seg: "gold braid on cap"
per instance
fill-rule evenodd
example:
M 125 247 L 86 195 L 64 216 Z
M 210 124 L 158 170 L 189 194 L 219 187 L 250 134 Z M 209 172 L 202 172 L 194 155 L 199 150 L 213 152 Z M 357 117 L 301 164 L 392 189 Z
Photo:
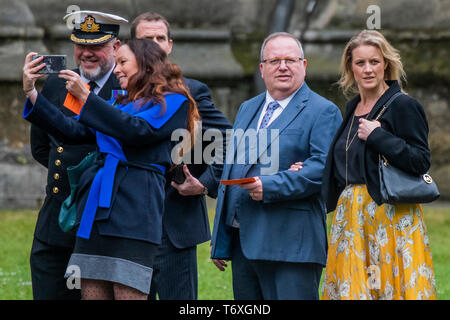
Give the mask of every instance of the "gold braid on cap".
M 71 34 L 71 39 L 73 42 L 84 43 L 93 44 L 105 41 L 113 37 L 111 34 L 108 34 L 100 38 L 96 39 L 84 39 L 76 37 L 74 34 Z

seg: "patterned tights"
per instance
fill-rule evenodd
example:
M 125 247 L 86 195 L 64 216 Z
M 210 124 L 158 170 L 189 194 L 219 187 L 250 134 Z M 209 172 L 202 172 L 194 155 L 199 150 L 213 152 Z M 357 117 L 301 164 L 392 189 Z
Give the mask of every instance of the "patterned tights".
M 147 300 L 147 295 L 133 288 L 117 283 L 106 281 L 101 280 L 81 279 L 81 292 L 82 300 Z

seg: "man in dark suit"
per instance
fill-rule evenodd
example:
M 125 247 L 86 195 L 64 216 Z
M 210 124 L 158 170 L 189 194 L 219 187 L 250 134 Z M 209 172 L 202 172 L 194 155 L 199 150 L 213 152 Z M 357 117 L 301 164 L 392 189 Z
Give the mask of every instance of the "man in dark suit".
M 267 91 L 243 103 L 238 111 L 233 128 L 235 132 L 228 143 L 227 158 L 224 165 L 222 180 L 254 177 L 256 181 L 240 185 L 220 185 L 213 231 L 211 255 L 216 266 L 223 271 L 227 265 L 225 261 L 231 259 L 234 298 L 239 300 L 282 299 L 318 299 L 318 287 L 327 252 L 326 215 L 323 201 L 320 196 L 322 173 L 330 144 L 342 120 L 340 111 L 333 103 L 310 90 L 305 82 L 306 62 L 300 42 L 289 33 L 276 33 L 269 36 L 262 45 L 260 69 Z M 290 165 L 303 161 L 303 167 L 300 171 L 289 170 Z
M 30 135 L 31 151 L 33 156 L 39 163 L 48 168 L 46 195 L 43 206 L 40 210 L 36 225 L 30 259 L 33 294 L 34 299 L 80 299 L 80 290 L 68 290 L 64 277 L 69 259 L 73 250 L 75 235 L 68 233 L 64 233 L 58 225 L 58 218 L 62 202 L 70 195 L 70 189 L 66 168 L 78 164 L 89 152 L 95 150 L 95 140 L 90 144 L 78 144 L 74 141 L 64 141 L 49 134 L 42 129 L 32 125 Z M 114 51 L 120 46 L 120 42 L 117 38 L 119 31 L 119 24 L 128 22 L 120 17 L 105 14 L 86 11 L 77 12 L 81 19 L 80 24 L 74 27 L 71 37 L 74 47 L 74 55 L 77 66 L 75 70 L 97 95 L 105 99 L 110 99 L 113 90 L 121 90 L 120 86 L 115 76 L 112 72 L 115 66 Z M 50 75 L 43 85 L 42 94 L 53 104 L 59 107 L 68 115 L 76 115 L 63 106 L 67 93 L 65 81 L 56 75 Z M 33 92 L 27 92 L 27 88 L 23 88 L 28 97 Z M 97 27 L 99 31 L 93 32 Z
M 197 299 L 197 245 L 210 240 L 210 232 L 205 195 L 215 198 L 217 194 L 218 183 L 222 170 L 222 165 L 214 164 L 208 166 L 203 160 L 202 163 L 184 165 L 183 170 L 187 180 L 181 184 L 171 183 L 166 192 L 165 209 L 163 219 L 163 237 L 158 256 L 155 259 L 153 279 L 149 298 L 155 299 L 157 293 L 159 299 L 168 300 L 182 299 L 186 300 Z M 208 87 L 202 82 L 192 79 L 184 78 L 184 82 L 196 102 L 202 123 L 202 134 L 207 130 L 212 129 L 219 130 L 224 138 L 226 129 L 231 128 L 231 124 L 221 112 L 214 107 Z M 149 38 L 156 42 L 167 54 L 171 54 L 173 43 L 170 34 L 170 27 L 166 19 L 157 13 L 147 12 L 135 18 L 131 27 L 131 38 Z

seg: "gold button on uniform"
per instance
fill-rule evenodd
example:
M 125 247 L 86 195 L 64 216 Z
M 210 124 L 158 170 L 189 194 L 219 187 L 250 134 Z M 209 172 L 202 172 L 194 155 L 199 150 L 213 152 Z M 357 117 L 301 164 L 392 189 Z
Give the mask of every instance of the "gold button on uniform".
M 58 187 L 54 187 L 53 189 L 53 193 L 55 194 L 59 193 L 59 188 Z
M 62 148 L 61 146 L 57 148 L 57 152 L 60 153 L 62 153 L 64 149 L 63 150 L 63 146 Z
M 62 165 L 61 164 L 61 162 L 59 159 L 55 161 L 55 165 L 58 166 Z
M 60 176 L 59 173 L 55 173 L 54 175 L 54 179 L 57 180 L 59 180 Z

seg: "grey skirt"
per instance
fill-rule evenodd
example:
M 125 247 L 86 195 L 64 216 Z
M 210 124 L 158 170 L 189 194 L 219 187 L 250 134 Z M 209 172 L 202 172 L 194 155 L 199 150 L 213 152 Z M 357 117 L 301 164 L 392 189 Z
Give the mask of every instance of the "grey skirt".
M 94 223 L 90 239 L 76 238 L 74 251 L 69 261 L 65 276 L 65 278 L 76 275 L 79 271 L 79 278 L 86 279 L 103 280 L 122 284 L 148 294 L 150 289 L 153 271 L 153 262 L 158 250 L 158 245 L 144 241 L 107 236 L 100 235 Z

